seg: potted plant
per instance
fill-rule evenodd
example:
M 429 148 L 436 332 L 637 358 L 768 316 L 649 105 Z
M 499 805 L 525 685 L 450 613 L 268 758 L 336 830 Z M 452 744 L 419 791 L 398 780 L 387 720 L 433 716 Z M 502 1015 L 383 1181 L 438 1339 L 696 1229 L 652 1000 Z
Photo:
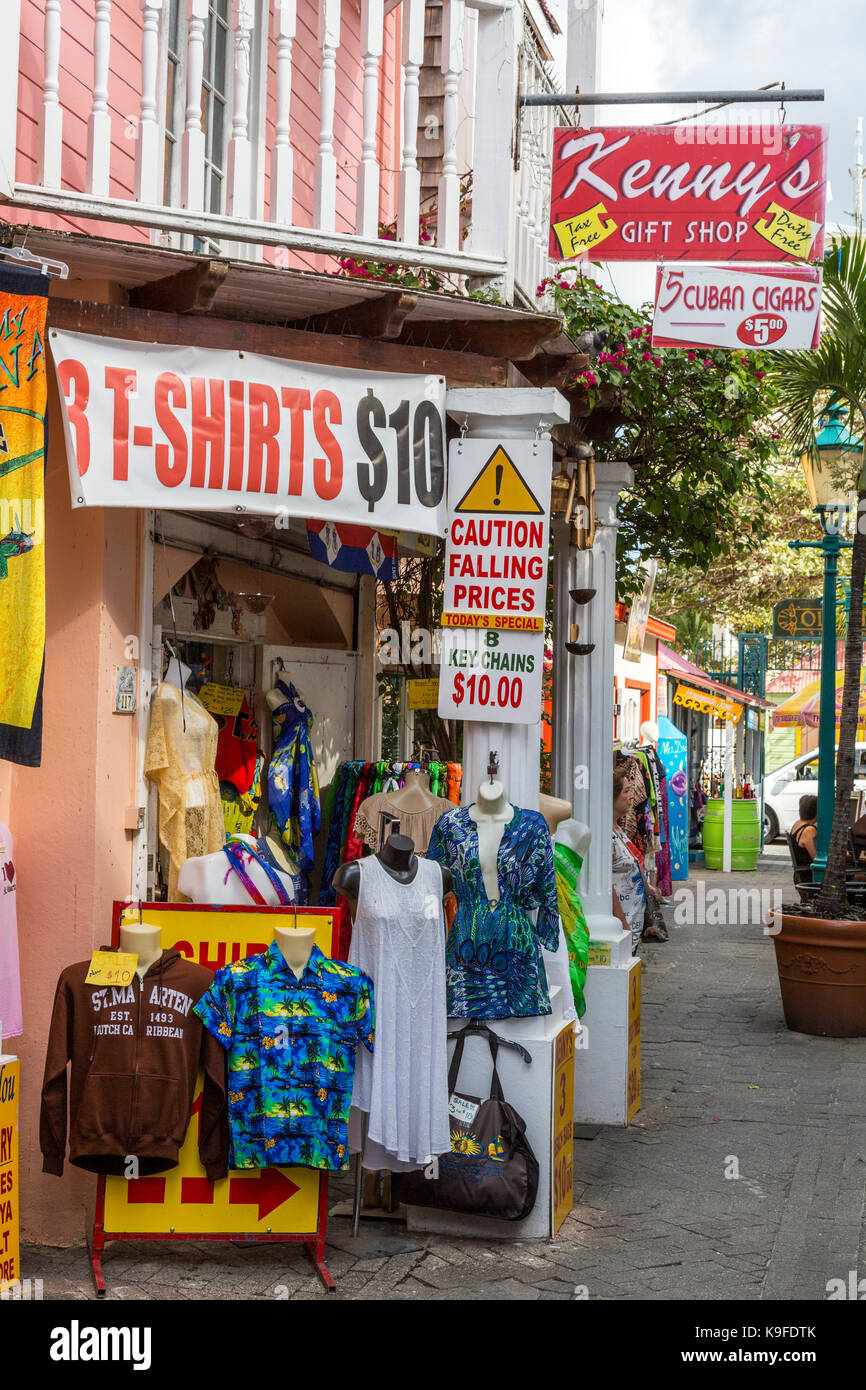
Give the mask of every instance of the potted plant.
M 837 450 L 829 480 L 836 497 L 853 503 L 849 616 L 845 646 L 844 681 L 839 726 L 834 813 L 825 869 L 817 895 L 806 904 L 784 907 L 773 934 L 786 1022 L 794 1031 L 833 1036 L 866 1036 L 866 913 L 849 902 L 847 860 L 861 681 L 862 614 L 866 565 L 866 361 L 866 243 L 856 236 L 834 244 L 824 263 L 824 330 L 818 350 L 779 353 L 772 371 L 788 433 L 800 449 L 808 439 L 813 453 L 816 447 L 816 425 L 827 406 L 847 411 L 846 447 Z

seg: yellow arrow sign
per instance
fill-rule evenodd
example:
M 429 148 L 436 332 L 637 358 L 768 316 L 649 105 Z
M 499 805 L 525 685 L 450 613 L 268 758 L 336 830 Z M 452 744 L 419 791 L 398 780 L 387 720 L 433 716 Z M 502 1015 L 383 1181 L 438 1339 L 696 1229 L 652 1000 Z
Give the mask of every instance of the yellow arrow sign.
M 499 445 L 455 508 L 455 512 L 489 512 L 499 514 L 543 514 L 544 510 L 503 448 Z

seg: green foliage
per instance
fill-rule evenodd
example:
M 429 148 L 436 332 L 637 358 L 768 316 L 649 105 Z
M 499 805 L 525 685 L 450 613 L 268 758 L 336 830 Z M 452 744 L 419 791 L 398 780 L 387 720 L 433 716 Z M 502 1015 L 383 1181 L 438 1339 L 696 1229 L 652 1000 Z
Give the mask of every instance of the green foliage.
M 767 377 L 768 354 L 713 349 L 697 351 L 655 348 L 651 344 L 651 305 L 637 311 L 613 297 L 592 280 L 569 272 L 544 282 L 572 338 L 589 329 L 609 332 L 607 344 L 592 367 L 576 374 L 567 387 L 589 411 L 584 428 L 605 461 L 626 460 L 635 470 L 635 488 L 621 499 L 618 539 L 618 589 L 625 596 L 639 584 L 635 555 L 658 558 L 662 566 L 679 565 L 704 573 L 720 557 L 741 555 L 754 550 L 766 538 L 766 507 L 772 495 L 768 467 L 775 454 L 777 433 L 767 421 L 776 399 Z

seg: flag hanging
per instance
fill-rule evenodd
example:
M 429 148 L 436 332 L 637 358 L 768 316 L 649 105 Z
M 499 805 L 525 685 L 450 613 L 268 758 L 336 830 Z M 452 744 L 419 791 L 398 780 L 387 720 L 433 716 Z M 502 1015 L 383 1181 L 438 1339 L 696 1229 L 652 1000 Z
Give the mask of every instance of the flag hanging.
M 313 558 L 337 570 L 350 573 L 371 574 L 381 581 L 392 582 L 398 577 L 398 545 L 397 538 L 366 526 L 308 520 L 307 525 L 309 545 Z
M 0 758 L 26 766 L 40 765 L 42 734 L 42 693 L 45 635 L 44 483 L 46 420 L 45 330 L 49 276 L 0 265 Z

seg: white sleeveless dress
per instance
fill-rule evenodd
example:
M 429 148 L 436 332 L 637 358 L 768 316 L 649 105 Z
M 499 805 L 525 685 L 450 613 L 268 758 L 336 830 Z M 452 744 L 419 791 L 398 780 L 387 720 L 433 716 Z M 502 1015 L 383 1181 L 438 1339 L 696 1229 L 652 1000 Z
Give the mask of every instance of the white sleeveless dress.
M 361 876 L 349 961 L 373 978 L 375 993 L 374 1053 L 359 1048 L 356 1060 L 349 1126 L 349 1147 L 354 1153 L 363 1150 L 362 1165 L 371 1170 L 403 1171 L 427 1164 L 435 1155 L 450 1151 L 447 1074 L 445 944 L 441 867 L 436 862 L 418 858 L 416 875 L 411 884 L 400 885 L 373 856 L 358 860 Z

